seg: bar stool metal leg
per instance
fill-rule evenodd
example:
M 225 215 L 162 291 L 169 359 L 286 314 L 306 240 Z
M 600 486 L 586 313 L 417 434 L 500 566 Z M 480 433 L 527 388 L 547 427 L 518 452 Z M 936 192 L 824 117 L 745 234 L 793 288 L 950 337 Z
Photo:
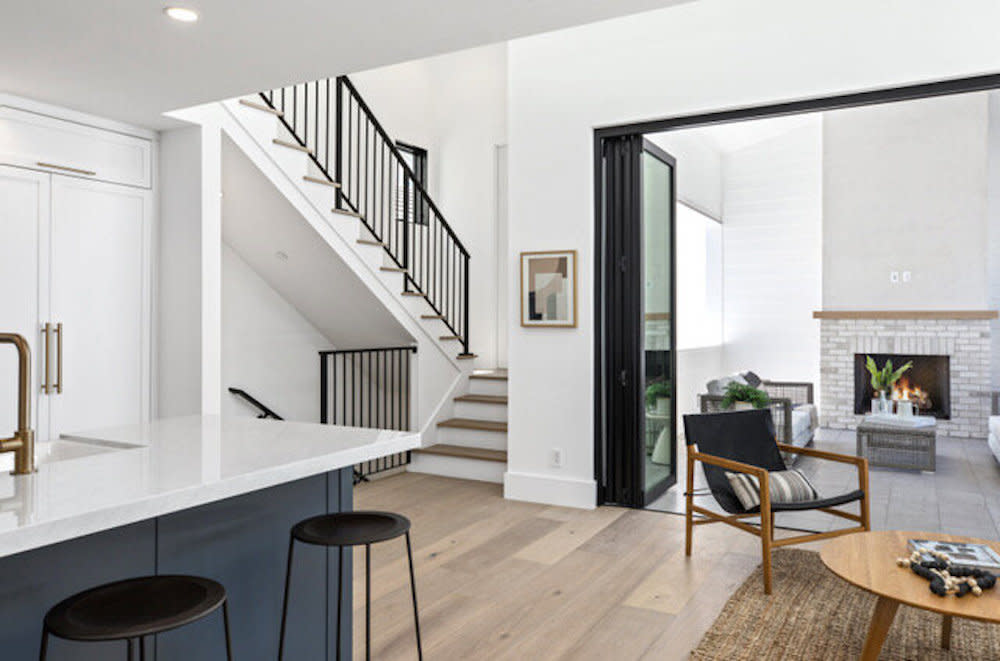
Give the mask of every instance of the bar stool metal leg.
M 145 637 L 141 637 L 138 639 L 139 653 L 139 657 L 140 661 L 146 661 L 146 641 Z
M 227 657 L 227 661 L 233 661 L 233 657 L 230 632 L 228 610 L 228 598 L 222 602 L 222 610 L 224 629 L 226 647 Z
M 366 543 L 366 553 L 365 586 L 366 584 L 365 594 L 366 622 L 365 629 L 366 641 L 365 639 L 366 661 L 370 661 L 371 657 L 370 646 L 371 612 L 371 605 L 370 601 L 371 593 L 370 581 L 371 553 L 371 545 Z
M 135 650 L 134 639 L 129 638 L 127 641 L 127 655 L 128 661 L 135 661 Z
M 416 588 L 410 535 L 408 530 L 405 535 L 409 569 L 415 628 L 418 655 L 418 659 L 422 661 L 422 651 Z
M 342 622 L 342 614 L 344 594 L 344 587 L 346 575 L 346 564 L 345 547 L 337 547 L 338 551 L 338 592 L 336 614 L 337 619 L 336 624 L 336 660 L 341 661 L 342 653 L 342 640 L 341 636 Z
M 49 633 L 47 628 L 43 626 L 39 657 L 40 661 L 46 661 L 47 655 L 47 649 Z
M 282 661 L 283 657 L 283 645 L 285 637 L 289 596 L 291 574 L 292 570 L 293 554 L 295 540 L 292 535 L 289 543 L 284 590 L 282 613 L 279 641 L 278 661 Z

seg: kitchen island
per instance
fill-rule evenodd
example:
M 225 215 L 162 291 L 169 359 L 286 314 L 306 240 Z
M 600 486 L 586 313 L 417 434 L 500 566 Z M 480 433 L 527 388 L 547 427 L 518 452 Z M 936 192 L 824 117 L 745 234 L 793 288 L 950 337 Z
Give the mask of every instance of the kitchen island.
M 37 658 L 43 615 L 54 604 L 73 593 L 111 581 L 140 575 L 186 573 L 213 578 L 227 587 L 235 659 L 276 659 L 282 595 L 289 530 L 294 523 L 315 514 L 351 510 L 352 465 L 419 446 L 419 433 L 216 416 L 193 416 L 154 421 L 148 424 L 66 435 L 60 440 L 37 444 L 37 473 L 0 478 L 0 657 L 14 661 Z M 317 548 L 296 553 L 285 659 L 335 659 L 335 625 L 329 621 L 337 609 L 337 554 Z M 214 616 L 156 638 L 154 658 L 190 661 L 225 658 L 221 618 Z M 125 659 L 124 643 L 82 644 L 53 639 L 49 659 Z M 344 586 L 343 630 L 350 632 L 350 586 Z M 350 658 L 350 636 L 342 641 L 345 658 Z

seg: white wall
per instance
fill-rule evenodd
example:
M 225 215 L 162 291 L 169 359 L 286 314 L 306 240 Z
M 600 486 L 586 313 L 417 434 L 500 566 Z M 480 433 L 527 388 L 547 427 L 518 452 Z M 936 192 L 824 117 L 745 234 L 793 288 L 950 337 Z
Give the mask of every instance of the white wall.
M 1000 92 L 990 92 L 988 104 L 988 157 L 987 180 L 987 234 L 989 298 L 988 309 L 1000 309 Z M 991 384 L 994 389 L 1000 387 L 1000 320 L 993 320 L 991 324 L 991 351 L 993 358 L 992 363 Z
M 319 351 L 334 348 L 322 334 L 227 245 L 222 246 L 222 414 L 232 416 L 255 417 L 258 411 L 224 390 L 229 387 L 238 387 L 246 391 L 286 419 L 305 422 L 319 422 Z
M 427 148 L 429 193 L 470 254 L 470 323 L 471 351 L 477 354 L 477 366 L 497 367 L 497 312 L 495 303 L 498 294 L 496 258 L 495 147 L 506 143 L 507 46 L 498 44 L 354 74 L 350 77 L 392 138 Z
M 811 313 L 822 306 L 822 254 L 823 200 L 822 177 L 822 119 L 816 115 L 812 124 L 723 155 L 724 222 L 723 226 L 724 312 L 723 373 L 751 370 L 766 379 L 819 382 L 820 326 Z
M 984 309 L 987 304 L 987 168 L 988 94 L 970 94 L 829 112 L 824 118 L 824 235 L 823 307 L 830 309 Z M 891 272 L 911 271 L 911 282 L 890 282 Z
M 579 327 L 572 330 L 523 329 L 510 324 L 510 401 L 509 454 L 506 495 L 515 498 L 593 507 L 595 496 L 593 456 L 594 317 L 593 312 L 593 128 L 600 126 L 1000 71 L 1000 51 L 995 46 L 995 27 L 1000 21 L 1000 4 L 985 0 L 969 0 L 959 12 L 945 3 L 891 1 L 877 4 L 855 0 L 833 3 L 806 3 L 795 0 L 703 0 L 673 8 L 514 41 L 509 48 L 510 260 L 512 274 L 519 251 L 576 248 L 579 258 Z M 563 467 L 550 464 L 551 448 L 557 444 L 565 451 Z M 517 288 L 508 296 L 512 320 L 516 320 Z

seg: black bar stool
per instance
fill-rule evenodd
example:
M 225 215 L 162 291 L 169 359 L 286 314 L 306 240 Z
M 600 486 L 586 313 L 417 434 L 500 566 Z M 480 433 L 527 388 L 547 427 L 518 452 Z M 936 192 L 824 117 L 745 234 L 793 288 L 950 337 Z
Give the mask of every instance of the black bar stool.
M 345 548 L 365 545 L 366 575 L 366 606 L 365 641 L 366 659 L 370 659 L 371 621 L 371 544 L 405 536 L 409 569 L 418 656 L 422 660 L 422 653 L 410 534 L 410 521 L 404 516 L 395 513 L 376 511 L 357 511 L 321 515 L 304 520 L 293 527 L 290 536 L 279 646 L 279 661 L 283 659 L 283 646 L 286 627 L 289 592 L 295 542 L 338 548 L 339 566 L 338 595 L 336 615 L 337 620 L 337 660 L 341 659 L 341 603 L 343 599 L 345 579 Z
M 50 609 L 44 619 L 40 655 L 41 661 L 46 660 L 49 635 L 81 642 L 127 641 L 127 659 L 134 661 L 138 641 L 139 659 L 145 660 L 145 637 L 193 623 L 222 607 L 226 647 L 228 660 L 232 661 L 226 592 L 222 585 L 209 579 L 179 575 L 165 575 L 134 578 L 107 584 L 71 596 Z

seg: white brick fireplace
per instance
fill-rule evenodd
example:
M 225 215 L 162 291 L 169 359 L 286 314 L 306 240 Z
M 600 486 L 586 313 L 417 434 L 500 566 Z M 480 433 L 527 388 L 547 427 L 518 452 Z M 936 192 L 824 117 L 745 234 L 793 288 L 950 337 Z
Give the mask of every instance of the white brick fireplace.
M 962 318 L 929 318 L 931 314 L 913 313 L 912 318 L 902 318 L 902 313 L 894 313 L 895 318 L 863 318 L 856 313 L 840 315 L 833 312 L 822 312 L 815 315 L 821 319 L 821 374 L 820 403 L 821 425 L 837 429 L 854 429 L 863 416 L 855 413 L 854 385 L 855 354 L 894 353 L 909 355 L 946 355 L 950 357 L 951 420 L 939 420 L 940 433 L 947 436 L 986 438 L 988 417 L 990 412 L 991 348 L 991 331 L 989 318 L 968 318 L 975 315 L 966 315 Z

